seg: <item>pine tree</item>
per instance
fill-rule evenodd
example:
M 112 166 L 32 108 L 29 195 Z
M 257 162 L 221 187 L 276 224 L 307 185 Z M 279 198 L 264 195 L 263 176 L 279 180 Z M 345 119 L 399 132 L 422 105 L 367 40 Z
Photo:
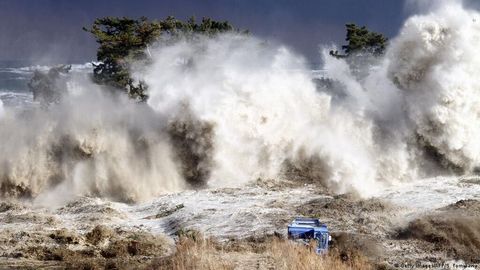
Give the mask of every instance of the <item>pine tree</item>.
M 347 57 L 353 54 L 364 53 L 368 53 L 376 56 L 384 54 L 387 45 L 388 39 L 383 35 L 379 33 L 373 32 L 369 30 L 364 26 L 360 27 L 354 24 L 346 24 L 346 28 L 347 32 L 346 36 L 346 40 L 348 44 L 341 46 L 345 54 L 339 54 L 338 51 L 330 51 L 331 55 L 336 57 L 341 58 Z
M 161 21 L 150 21 L 144 17 L 137 20 L 124 17 L 120 18 L 114 17 L 108 17 L 96 19 L 90 28 L 82 28 L 86 31 L 94 35 L 99 46 L 97 53 L 97 60 L 100 64 L 95 65 L 93 77 L 96 83 L 109 86 L 113 89 L 119 89 L 124 91 L 132 98 L 141 101 L 148 100 L 147 87 L 144 82 L 134 82 L 129 71 L 129 66 L 136 61 L 143 61 L 148 60 L 149 56 L 147 52 L 149 44 L 156 42 L 162 37 L 167 37 L 174 41 L 180 37 L 192 37 L 196 34 L 201 34 L 211 36 L 221 33 L 231 31 L 237 31 L 226 21 L 222 22 L 213 20 L 209 18 L 203 18 L 200 24 L 197 24 L 193 17 L 185 22 L 178 20 L 171 16 Z

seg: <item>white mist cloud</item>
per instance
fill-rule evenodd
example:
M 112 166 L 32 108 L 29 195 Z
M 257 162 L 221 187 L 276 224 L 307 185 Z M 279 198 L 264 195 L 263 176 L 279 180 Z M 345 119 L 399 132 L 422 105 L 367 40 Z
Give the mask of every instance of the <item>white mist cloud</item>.
M 147 82 L 150 96 L 148 104 L 137 104 L 125 97 L 112 94 L 82 77 L 74 76 L 69 81 L 66 94 L 62 102 L 47 109 L 33 108 L 30 112 L 6 114 L 0 117 L 1 183 L 2 196 L 32 196 L 42 203 L 62 202 L 74 196 L 92 195 L 127 201 L 138 201 L 204 184 L 211 187 L 242 185 L 257 178 L 277 178 L 288 177 L 285 171 L 287 163 L 310 174 L 337 192 L 356 191 L 365 196 L 372 195 L 383 186 L 401 180 L 405 181 L 428 173 L 433 162 L 437 169 L 450 163 L 469 173 L 480 165 L 480 100 L 478 79 L 480 24 L 471 18 L 479 14 L 463 8 L 458 2 L 445 4 L 432 13 L 414 16 L 406 22 L 399 36 L 393 39 L 386 56 L 365 66 L 366 76 L 360 78 L 354 74 L 345 60 L 332 58 L 324 51 L 325 67 L 334 79 L 343 96 L 317 85 L 303 58 L 280 45 L 263 42 L 251 36 L 235 35 L 221 35 L 215 38 L 199 38 L 192 42 L 184 40 L 170 45 L 160 44 L 151 50 L 152 63 L 132 67 L 136 78 Z
M 480 65 L 480 58 L 476 50 L 480 44 L 480 23 L 474 18 L 479 18 L 479 12 L 464 9 L 459 1 L 453 1 L 440 7 L 433 13 L 426 15 L 413 17 L 406 22 L 399 36 L 393 42 L 388 56 L 391 60 L 388 70 L 390 79 L 397 82 L 398 86 L 404 91 L 406 99 L 406 108 L 410 118 L 415 125 L 415 130 L 428 144 L 432 146 L 449 162 L 465 170 L 470 171 L 480 165 L 480 128 L 478 124 L 480 120 L 480 96 L 477 92 L 480 88 L 480 81 L 477 75 L 477 70 Z
M 302 58 L 283 47 L 269 44 L 248 36 L 225 35 L 215 39 L 200 39 L 193 43 L 185 41 L 152 51 L 154 65 L 137 73 L 138 79 L 144 80 L 149 86 L 150 99 L 148 105 L 161 114 L 180 114 L 181 104 L 188 104 L 196 118 L 214 124 L 214 164 L 209 182 L 210 186 L 228 186 L 234 184 L 242 184 L 258 177 L 269 178 L 282 177 L 283 166 L 287 160 L 299 166 L 313 159 L 318 160 L 319 179 L 339 192 L 356 190 L 365 195 L 372 194 L 380 184 L 376 159 L 378 149 L 374 142 L 372 121 L 348 107 L 332 108 L 330 95 L 318 92 L 310 72 Z M 357 88 L 358 96 L 354 95 L 355 100 L 364 94 Z M 358 83 L 352 79 L 352 85 Z M 347 72 L 346 77 L 352 76 Z
M 0 119 L 4 117 L 5 111 L 4 106 L 2 101 L 0 99 Z

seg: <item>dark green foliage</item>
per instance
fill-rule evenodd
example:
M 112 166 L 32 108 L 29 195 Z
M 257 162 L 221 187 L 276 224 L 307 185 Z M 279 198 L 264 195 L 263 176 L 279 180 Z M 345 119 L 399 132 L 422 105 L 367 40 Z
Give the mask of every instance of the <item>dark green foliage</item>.
M 200 24 L 197 24 L 194 17 L 192 17 L 185 22 L 178 20 L 171 16 L 169 16 L 164 20 L 159 22 L 161 26 L 162 33 L 167 33 L 173 35 L 179 35 L 183 36 L 194 33 L 199 33 L 208 35 L 212 35 L 224 32 L 232 31 L 235 29 L 226 21 L 221 22 L 213 20 L 209 18 L 203 18 Z
M 345 54 L 339 54 L 338 51 L 330 51 L 331 55 L 336 57 L 343 58 L 353 54 L 360 53 L 369 53 L 375 55 L 375 56 L 382 55 L 385 51 L 388 39 L 382 34 L 370 31 L 364 26 L 360 27 L 354 24 L 346 24 L 347 35 L 346 36 L 347 45 L 343 45 L 342 48 Z
M 126 90 L 130 97 L 141 100 L 146 100 L 145 86 L 142 82 L 136 83 L 130 76 L 128 65 L 132 61 L 144 59 L 146 56 L 145 52 L 147 45 L 155 40 L 160 34 L 161 25 L 156 22 L 149 22 L 145 17 L 138 20 L 125 18 L 104 17 L 96 20 L 90 29 L 83 28 L 94 35 L 99 46 L 97 53 L 97 60 L 102 62 L 94 67 L 94 79 L 96 83 L 107 85 L 118 89 L 122 89 Z
M 215 21 L 209 18 L 203 18 L 200 24 L 197 24 L 194 18 L 190 18 L 187 22 L 180 21 L 170 16 L 162 21 L 149 21 L 147 18 L 143 17 L 138 20 L 127 18 L 106 17 L 95 20 L 91 28 L 84 28 L 84 30 L 93 34 L 99 46 L 97 53 L 97 61 L 102 62 L 94 67 L 94 79 L 96 83 L 110 86 L 116 89 L 121 89 L 127 92 L 130 97 L 144 102 L 148 97 L 146 91 L 146 85 L 142 82 L 135 82 L 131 77 L 129 70 L 129 65 L 134 62 L 139 61 L 145 61 L 147 64 L 149 59 L 148 50 L 148 45 L 161 39 L 165 41 L 174 41 L 180 37 L 192 37 L 196 34 L 214 35 L 215 34 L 234 30 L 232 26 L 227 22 L 223 22 Z

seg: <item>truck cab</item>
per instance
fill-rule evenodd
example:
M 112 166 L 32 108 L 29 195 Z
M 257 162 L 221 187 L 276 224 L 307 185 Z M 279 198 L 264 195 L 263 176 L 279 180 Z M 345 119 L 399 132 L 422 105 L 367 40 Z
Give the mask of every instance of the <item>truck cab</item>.
M 317 242 L 316 249 L 316 254 L 323 254 L 328 251 L 329 241 L 331 241 L 331 237 L 326 224 L 321 223 L 319 219 L 311 218 L 304 218 L 295 218 L 288 226 L 288 238 L 290 239 L 299 240 L 306 243 L 313 239 Z

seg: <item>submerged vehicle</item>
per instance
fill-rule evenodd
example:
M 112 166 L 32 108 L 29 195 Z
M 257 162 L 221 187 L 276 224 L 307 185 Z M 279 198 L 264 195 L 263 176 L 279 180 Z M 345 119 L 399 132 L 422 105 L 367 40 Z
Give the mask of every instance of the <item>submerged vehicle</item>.
M 327 225 L 320 222 L 320 220 L 315 218 L 306 218 L 300 217 L 294 219 L 288 226 L 288 238 L 301 241 L 306 244 L 313 240 L 317 242 L 316 249 L 316 254 L 323 254 L 328 252 L 329 242 L 331 241 L 331 237 L 329 233 Z

